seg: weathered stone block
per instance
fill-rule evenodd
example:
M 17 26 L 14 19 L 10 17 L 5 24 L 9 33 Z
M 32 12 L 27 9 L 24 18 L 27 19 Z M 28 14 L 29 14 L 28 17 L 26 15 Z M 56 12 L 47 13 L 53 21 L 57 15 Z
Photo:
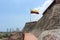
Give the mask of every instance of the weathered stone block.
M 52 29 L 54 30 L 43 31 L 40 36 L 39 39 L 40 40 L 60 40 L 60 29 Z

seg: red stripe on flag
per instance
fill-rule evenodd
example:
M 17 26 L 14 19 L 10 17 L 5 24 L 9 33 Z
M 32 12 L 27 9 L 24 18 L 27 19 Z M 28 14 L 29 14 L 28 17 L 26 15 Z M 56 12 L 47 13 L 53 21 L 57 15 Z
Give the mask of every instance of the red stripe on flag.
M 31 14 L 39 14 L 39 12 L 37 12 L 31 11 Z

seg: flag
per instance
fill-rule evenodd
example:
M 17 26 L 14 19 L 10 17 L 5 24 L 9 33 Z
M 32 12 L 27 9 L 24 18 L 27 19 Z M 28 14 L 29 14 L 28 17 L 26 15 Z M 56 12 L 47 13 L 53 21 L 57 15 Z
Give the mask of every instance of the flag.
M 39 14 L 38 10 L 31 10 L 31 14 Z

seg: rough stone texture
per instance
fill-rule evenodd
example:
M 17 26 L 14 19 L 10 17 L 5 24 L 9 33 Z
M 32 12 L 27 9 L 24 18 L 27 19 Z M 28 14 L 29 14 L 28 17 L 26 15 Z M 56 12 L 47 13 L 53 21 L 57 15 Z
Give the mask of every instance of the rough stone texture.
M 50 20 L 46 28 L 46 29 L 50 30 L 48 29 L 60 29 L 59 25 L 60 27 L 60 4 L 56 4 L 53 9 L 52 16 L 51 14 Z
M 22 31 L 24 32 L 28 32 L 32 30 L 33 30 L 33 29 L 35 26 L 37 22 L 38 21 L 33 21 L 35 22 L 27 22 L 25 25 L 25 26 Z
M 30 32 L 30 26 L 29 29 L 28 28 L 29 32 L 33 33 L 38 39 L 41 37 L 39 37 L 42 32 L 48 30 L 56 29 L 60 29 L 60 0 L 55 0 L 51 6 L 49 7 L 48 8 L 43 14 L 43 17 L 39 20 L 38 21 L 32 29 Z M 31 25 L 31 27 L 32 27 L 32 26 Z M 25 28 L 25 30 L 26 30 L 26 29 Z
M 33 29 L 31 32 L 36 36 L 39 37 L 40 34 L 41 34 L 41 32 L 46 30 L 52 30 L 52 29 L 60 29 L 60 4 L 57 4 L 53 7 L 53 9 L 50 10 L 50 12 L 47 14 L 44 15 L 37 23 L 35 27 L 35 29 Z M 50 14 L 49 14 L 50 13 Z
M 54 29 L 56 30 L 51 30 L 43 31 L 40 36 L 39 40 L 60 40 L 60 29 Z
M 57 4 L 60 4 L 60 0 L 55 0 L 56 5 Z

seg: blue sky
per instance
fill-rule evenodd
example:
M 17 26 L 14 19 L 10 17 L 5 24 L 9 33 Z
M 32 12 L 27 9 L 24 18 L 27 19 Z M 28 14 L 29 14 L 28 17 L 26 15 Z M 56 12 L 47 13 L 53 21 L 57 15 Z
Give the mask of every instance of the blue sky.
M 30 21 L 30 9 L 33 9 L 39 6 L 42 6 L 46 0 L 0 0 L 0 31 L 6 31 L 7 27 L 9 29 L 10 28 L 14 29 L 19 28 L 21 31 L 25 25 L 25 23 Z M 33 17 L 32 20 L 34 20 Z

